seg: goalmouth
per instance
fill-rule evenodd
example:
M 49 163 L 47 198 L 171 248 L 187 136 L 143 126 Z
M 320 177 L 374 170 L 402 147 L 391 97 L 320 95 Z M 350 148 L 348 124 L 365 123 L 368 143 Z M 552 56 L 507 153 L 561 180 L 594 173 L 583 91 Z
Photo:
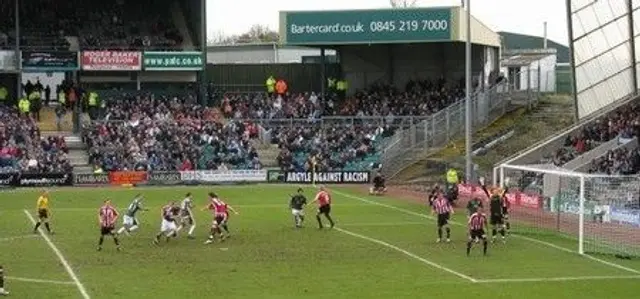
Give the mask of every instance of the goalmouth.
M 494 177 L 502 188 L 510 188 L 507 197 L 512 207 L 510 215 L 514 233 L 525 235 L 533 235 L 539 238 L 547 236 L 562 236 L 577 243 L 575 249 L 579 254 L 597 254 L 610 255 L 622 258 L 640 257 L 640 175 L 607 175 L 589 174 L 565 169 L 551 164 L 519 165 L 502 164 L 496 168 Z

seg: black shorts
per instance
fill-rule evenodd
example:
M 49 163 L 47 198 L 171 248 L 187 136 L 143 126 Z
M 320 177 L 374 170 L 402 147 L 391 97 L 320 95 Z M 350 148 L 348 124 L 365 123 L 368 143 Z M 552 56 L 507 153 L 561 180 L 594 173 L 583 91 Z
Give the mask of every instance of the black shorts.
M 331 210 L 331 206 L 328 204 L 319 207 L 318 212 L 319 214 L 323 214 L 327 215 L 330 214 Z
M 479 229 L 481 230 L 470 230 L 470 238 L 471 240 L 478 239 L 485 239 L 486 237 L 486 235 L 483 229 Z
M 214 217 L 215 224 L 220 225 L 224 224 L 225 220 L 226 222 L 226 217 L 221 215 L 218 215 Z
M 490 224 L 493 225 L 502 225 L 504 222 L 503 215 L 491 215 L 490 220 Z
M 509 212 L 507 207 L 503 207 L 502 209 L 503 217 L 504 219 L 508 219 L 509 215 Z
M 48 219 L 49 215 L 48 210 L 46 209 L 38 209 L 38 218 L 41 219 Z
M 449 213 L 446 213 L 442 214 L 438 214 L 437 221 L 437 225 L 440 227 L 448 224 L 448 222 L 450 218 L 450 214 Z
M 113 235 L 114 233 L 115 227 L 111 226 L 106 227 L 102 226 L 100 230 L 101 231 L 101 235 Z

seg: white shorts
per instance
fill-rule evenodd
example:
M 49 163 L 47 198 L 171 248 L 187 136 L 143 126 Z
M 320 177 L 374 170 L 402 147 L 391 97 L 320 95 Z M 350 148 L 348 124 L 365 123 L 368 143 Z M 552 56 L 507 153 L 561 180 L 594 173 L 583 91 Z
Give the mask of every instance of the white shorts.
M 176 223 L 172 221 L 168 221 L 165 219 L 162 220 L 161 228 L 161 232 L 166 232 L 174 230 L 177 230 Z
M 292 209 L 291 212 L 293 216 L 304 216 L 304 210 L 302 210 Z
M 123 218 L 123 225 L 127 226 L 131 226 L 139 224 L 136 218 L 130 216 L 124 215 Z

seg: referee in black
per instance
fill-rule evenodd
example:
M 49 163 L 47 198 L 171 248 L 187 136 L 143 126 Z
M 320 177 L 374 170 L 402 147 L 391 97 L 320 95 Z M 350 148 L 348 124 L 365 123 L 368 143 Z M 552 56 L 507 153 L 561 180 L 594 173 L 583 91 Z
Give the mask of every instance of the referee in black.
M 302 227 L 302 224 L 304 220 L 304 208 L 307 203 L 307 199 L 303 194 L 303 189 L 298 187 L 297 193 L 291 196 L 291 198 L 289 206 L 291 209 L 292 214 L 294 219 L 295 227 L 298 228 Z

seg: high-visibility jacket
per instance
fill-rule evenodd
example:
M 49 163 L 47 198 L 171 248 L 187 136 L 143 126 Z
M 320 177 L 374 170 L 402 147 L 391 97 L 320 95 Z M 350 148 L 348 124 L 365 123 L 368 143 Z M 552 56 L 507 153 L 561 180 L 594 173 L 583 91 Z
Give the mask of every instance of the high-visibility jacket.
M 287 86 L 286 82 L 283 80 L 278 80 L 275 85 L 276 92 L 279 94 L 283 94 L 286 93 L 288 87 Z
M 6 101 L 8 96 L 8 92 L 6 87 L 2 86 L 1 88 L 0 86 L 0 102 L 2 102 Z
M 273 93 L 276 83 L 275 77 L 271 76 L 266 80 L 265 86 L 266 85 L 267 90 L 269 93 Z
M 327 87 L 330 89 L 334 89 L 336 84 L 336 82 L 335 78 L 328 78 L 327 81 Z
M 93 92 L 90 92 L 89 94 L 88 105 L 91 107 L 96 107 L 98 104 L 98 97 L 97 93 Z
M 19 101 L 18 105 L 19 109 L 22 113 L 29 113 L 31 104 L 29 100 L 25 97 L 24 97 Z
M 458 182 L 458 174 L 456 170 L 454 169 L 449 169 L 446 174 L 446 179 L 448 184 L 457 184 Z
M 32 101 L 35 101 L 40 99 L 40 93 L 37 91 L 33 91 L 28 95 L 28 99 Z
M 57 97 L 59 104 L 61 104 L 62 105 L 66 103 L 66 95 L 64 91 L 60 91 L 58 94 L 58 99 Z

